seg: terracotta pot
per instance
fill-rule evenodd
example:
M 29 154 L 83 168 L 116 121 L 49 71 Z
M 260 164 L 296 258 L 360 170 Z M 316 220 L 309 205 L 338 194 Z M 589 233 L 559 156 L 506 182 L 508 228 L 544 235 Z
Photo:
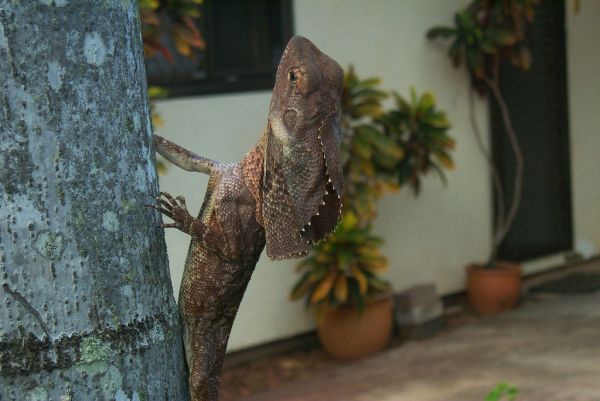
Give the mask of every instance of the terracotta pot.
M 493 315 L 513 308 L 516 304 L 518 300 L 521 286 L 521 278 L 522 270 L 519 264 L 508 262 L 497 262 L 496 267 L 492 268 L 485 268 L 479 265 L 471 265 L 466 268 L 468 280 L 467 289 L 469 302 L 472 308 L 478 313 L 482 315 Z
M 343 306 L 328 312 L 317 323 L 318 336 L 323 347 L 329 354 L 338 359 L 347 360 L 357 359 L 376 352 L 384 348 L 389 342 L 391 338 L 393 321 L 392 308 L 392 298 L 390 296 L 367 303 L 363 314 L 359 314 L 355 306 Z

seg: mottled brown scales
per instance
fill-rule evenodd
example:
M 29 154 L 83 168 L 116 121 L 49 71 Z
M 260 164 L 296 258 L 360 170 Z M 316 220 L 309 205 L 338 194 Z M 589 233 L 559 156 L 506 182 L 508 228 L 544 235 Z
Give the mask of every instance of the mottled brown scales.
M 247 154 L 241 162 L 242 166 L 242 172 L 244 180 L 255 201 L 255 216 L 257 221 L 261 226 L 264 225 L 262 211 L 262 199 L 261 190 L 262 174 L 264 162 L 263 152 L 260 145 L 257 145 Z
M 224 164 L 201 157 L 159 136 L 154 136 L 155 149 L 171 162 L 186 170 L 210 174 L 206 195 L 197 219 L 191 216 L 182 197 L 175 198 L 162 192 L 155 207 L 174 221 L 162 227 L 178 228 L 192 237 L 179 294 L 179 304 L 184 330 L 184 343 L 189 372 L 190 393 L 193 401 L 217 401 L 222 364 L 231 327 L 249 280 L 264 246 L 270 259 L 292 258 L 306 254 L 313 244 L 332 232 L 340 219 L 342 179 L 339 157 L 340 132 L 339 128 L 340 102 L 343 74 L 340 66 L 305 38 L 295 37 L 288 43 L 279 65 L 266 128 L 255 147 L 238 163 Z

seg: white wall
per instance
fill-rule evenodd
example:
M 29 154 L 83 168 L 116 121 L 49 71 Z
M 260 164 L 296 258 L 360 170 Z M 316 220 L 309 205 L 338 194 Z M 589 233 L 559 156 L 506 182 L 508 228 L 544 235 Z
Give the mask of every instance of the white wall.
M 445 47 L 427 41 L 424 34 L 429 27 L 450 22 L 453 13 L 468 2 L 464 0 L 409 1 L 315 0 L 297 0 L 294 5 L 295 33 L 308 37 L 343 66 L 353 63 L 361 77 L 377 75 L 383 78 L 383 87 L 405 93 L 414 85 L 418 91 L 433 90 L 440 106 L 447 111 L 458 146 L 454 154 L 457 170 L 448 174 L 449 184 L 445 188 L 435 175 L 426 179 L 422 194 L 416 199 L 406 190 L 383 199 L 375 231 L 386 238 L 384 250 L 390 261 L 389 277 L 397 291 L 424 281 L 434 281 L 443 295 L 464 288 L 463 266 L 469 262 L 484 260 L 489 250 L 491 215 L 490 187 L 483 158 L 479 155 L 468 121 L 466 74 L 452 68 L 445 54 Z M 599 208 L 600 190 L 598 185 L 591 185 L 600 168 L 595 152 L 599 149 L 598 120 L 599 78 L 591 86 L 588 81 L 600 67 L 599 51 L 590 59 L 591 48 L 586 49 L 583 39 L 598 37 L 599 2 L 582 1 L 582 15 L 568 17 L 571 30 L 569 62 L 571 98 L 575 219 L 576 237 L 588 240 L 600 248 Z M 166 123 L 159 133 L 200 154 L 223 161 L 237 161 L 254 144 L 265 124 L 270 96 L 268 91 L 254 93 L 198 97 L 161 101 L 158 108 Z M 263 255 L 248 288 L 232 333 L 229 349 L 234 350 L 300 333 L 314 327 L 312 318 L 300 303 L 290 303 L 286 297 L 297 276 L 293 271 L 294 261 L 271 262 Z M 162 189 L 186 197 L 195 214 L 204 196 L 206 178 L 201 175 L 183 172 L 173 167 L 161 179 Z M 177 293 L 189 239 L 181 233 L 168 231 L 167 242 L 175 290 Z M 527 271 L 535 271 L 556 263 L 556 257 L 526 266 Z M 487 107 L 480 102 L 477 106 L 481 128 L 487 128 Z

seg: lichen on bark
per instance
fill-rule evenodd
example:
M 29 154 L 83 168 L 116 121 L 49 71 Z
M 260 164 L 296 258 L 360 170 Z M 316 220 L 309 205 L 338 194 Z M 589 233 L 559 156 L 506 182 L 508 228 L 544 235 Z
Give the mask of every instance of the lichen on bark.
M 151 148 L 151 135 L 137 1 L 56 0 L 19 2 L 0 0 L 0 400 L 16 400 L 27 398 L 43 400 L 186 400 L 187 394 L 177 312 L 172 293 L 163 234 L 157 228 L 159 216 L 143 205 L 151 202 L 158 189 Z

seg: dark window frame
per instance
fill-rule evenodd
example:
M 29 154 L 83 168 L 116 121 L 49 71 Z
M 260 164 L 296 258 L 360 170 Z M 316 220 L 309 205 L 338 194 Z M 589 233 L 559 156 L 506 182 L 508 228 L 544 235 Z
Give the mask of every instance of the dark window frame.
M 271 61 L 271 72 L 247 72 L 233 73 L 228 75 L 214 69 L 215 51 L 218 51 L 218 47 L 215 43 L 212 15 L 213 1 L 224 1 L 222 0 L 205 0 L 202 11 L 203 15 L 199 23 L 199 27 L 207 44 L 206 48 L 203 53 L 206 77 L 190 78 L 184 82 L 175 83 L 153 78 L 149 73 L 148 85 L 164 87 L 168 93 L 167 98 L 173 98 L 227 93 L 269 90 L 273 88 L 277 61 Z M 293 29 L 292 0 L 278 0 L 279 25 L 275 28 L 278 32 L 276 34 L 283 50 L 287 42 L 293 35 Z M 264 29 L 273 29 L 273 27 L 267 27 Z M 246 70 L 252 70 L 251 66 Z

